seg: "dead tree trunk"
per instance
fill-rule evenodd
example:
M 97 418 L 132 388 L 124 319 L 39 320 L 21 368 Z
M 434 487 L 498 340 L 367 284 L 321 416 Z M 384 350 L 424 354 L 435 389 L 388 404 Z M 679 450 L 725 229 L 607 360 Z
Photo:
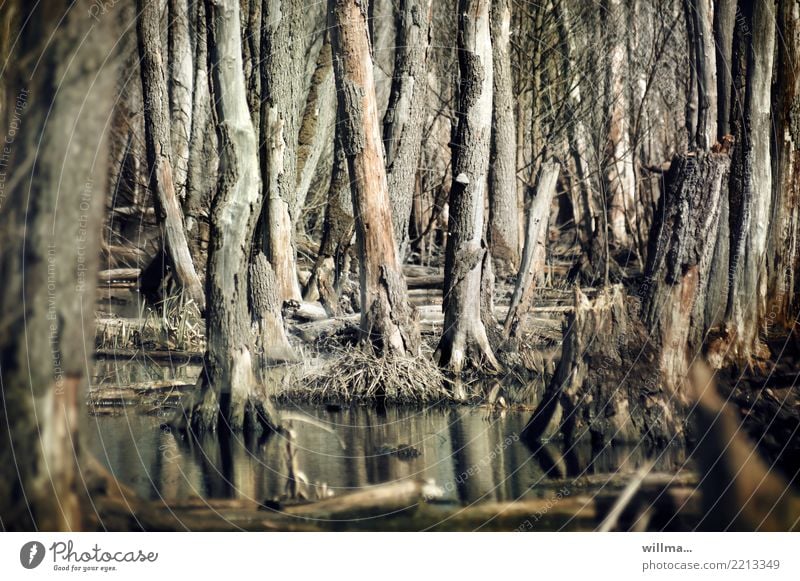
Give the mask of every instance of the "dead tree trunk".
M 339 303 L 339 294 L 342 282 L 348 271 L 348 255 L 352 242 L 354 231 L 353 207 L 349 176 L 341 128 L 337 126 L 334 148 L 334 158 L 323 227 L 322 237 L 317 259 L 305 293 L 305 299 L 309 301 L 319 299 L 328 314 L 334 316 L 340 314 Z
M 728 185 L 730 157 L 727 153 L 698 152 L 673 157 L 655 216 L 650 236 L 650 246 L 642 293 L 642 319 L 651 331 L 651 340 L 659 350 L 659 368 L 665 390 L 682 403 L 686 403 L 685 396 L 680 390 L 692 361 L 701 353 L 706 329 L 706 299 L 724 291 L 709 285 L 711 267 L 715 250 L 724 195 Z
M 772 192 L 771 130 L 771 86 L 776 26 L 775 10 L 772 3 L 760 1 L 742 8 L 742 22 L 737 24 L 739 31 L 737 37 L 738 49 L 744 56 L 744 68 L 737 68 L 737 74 L 744 77 L 741 83 L 734 79 L 737 86 L 744 86 L 743 115 L 736 120 L 736 139 L 731 174 L 731 236 L 730 265 L 731 281 L 726 316 L 728 334 L 731 342 L 729 354 L 734 361 L 747 364 L 757 357 L 767 355 L 760 338 L 766 313 L 766 290 L 767 286 L 766 253 Z
M 111 7 L 102 26 L 81 8 L 62 0 L 44 0 L 38 3 L 7 2 L 1 10 L 15 10 L 20 28 L 10 28 L 15 41 L 5 65 L 6 99 L 1 110 L 8 114 L 8 124 L 0 154 L 0 167 L 7 189 L 0 189 L 0 275 L 3 281 L 0 291 L 0 362 L 0 527 L 7 531 L 75 531 L 83 528 L 83 515 L 87 513 L 84 476 L 86 455 L 78 432 L 85 405 L 87 359 L 93 351 L 93 317 L 109 159 L 105 128 L 112 111 L 117 75 L 117 10 Z M 32 167 L 24 168 L 27 158 L 33 159 Z
M 737 10 L 737 0 L 714 0 L 714 9 L 713 13 L 716 54 L 717 78 L 717 141 L 721 142 L 724 136 L 730 134 L 732 75 L 732 66 L 733 36 Z
M 257 144 L 247 100 L 243 68 L 238 0 L 220 0 L 209 7 L 210 50 L 214 99 L 218 123 L 217 128 L 220 147 L 220 172 L 218 188 L 213 202 L 207 283 L 208 292 L 207 341 L 204 368 L 199 381 L 201 390 L 197 402 L 192 404 L 188 414 L 192 427 L 198 431 L 215 430 L 219 422 L 227 423 L 233 431 L 259 424 L 269 427 L 275 425 L 275 416 L 264 394 L 257 394 L 253 365 L 256 351 L 249 307 L 248 273 L 251 250 L 262 201 L 261 195 Z
M 169 88 L 172 158 L 174 173 L 175 190 L 179 200 L 185 200 L 188 171 L 189 148 L 192 120 L 193 88 L 194 73 L 190 33 L 189 0 L 169 0 L 168 19 Z
M 538 252 L 544 253 L 551 206 L 555 194 L 560 168 L 558 163 L 546 162 L 541 167 L 537 183 L 535 195 L 529 206 L 528 211 L 524 250 L 516 284 L 513 292 L 504 326 L 505 335 L 511 334 L 512 327 L 519 319 L 525 308 L 520 312 L 520 305 L 527 305 L 531 300 L 531 293 L 533 289 L 543 276 L 542 270 L 543 262 L 537 263 L 535 257 Z
M 143 94 L 145 103 L 145 136 L 150 187 L 154 198 L 158 217 L 163 229 L 164 247 L 180 286 L 202 311 L 205 307 L 205 297 L 191 257 L 185 235 L 182 211 L 176 194 L 172 168 L 169 108 L 165 72 L 161 49 L 158 2 L 154 0 L 137 0 L 137 31 Z
M 660 389 L 658 377 L 651 372 L 656 354 L 647 341 L 647 332 L 637 319 L 619 284 L 601 290 L 595 300 L 590 300 L 576 287 L 574 309 L 565 320 L 561 359 L 540 403 L 520 436 L 526 440 L 533 441 L 563 436 L 568 445 L 589 441 L 597 448 L 612 443 L 662 446 L 674 441 L 683 442 L 683 411 L 680 405 Z
M 487 250 L 483 238 L 484 210 L 491 132 L 493 75 L 489 12 L 490 0 L 460 0 L 458 41 L 460 80 L 458 106 L 458 124 L 453 145 L 452 173 L 454 177 L 450 195 L 449 235 L 446 250 L 443 310 L 445 314 L 444 331 L 437 350 L 440 364 L 458 376 L 467 365 L 480 366 L 482 361 L 494 368 L 500 367 L 488 341 L 481 311 L 481 280 Z
M 768 322 L 778 323 L 785 328 L 792 328 L 799 309 L 798 300 L 799 280 L 795 274 L 800 267 L 800 9 L 797 2 L 782 2 L 779 9 L 779 29 L 778 38 L 782 39 L 778 47 L 777 79 L 773 109 L 776 117 L 774 126 L 778 129 L 776 148 L 776 173 L 774 187 L 774 203 L 771 218 L 772 225 L 768 253 L 769 278 L 768 283 Z
M 398 248 L 398 257 L 402 261 L 406 253 L 408 242 L 408 230 L 415 190 L 417 171 L 420 156 L 423 125 L 425 118 L 427 98 L 427 60 L 432 0 L 401 0 L 398 15 L 394 70 L 391 93 L 383 123 L 383 139 L 386 157 L 388 185 L 392 207 L 392 218 L 395 238 Z
M 330 11 L 333 17 L 333 35 L 334 67 L 339 105 L 339 122 L 348 163 L 357 242 L 359 247 L 361 296 L 361 330 L 365 339 L 380 353 L 414 354 L 418 347 L 418 335 L 412 311 L 407 301 L 407 290 L 393 234 L 390 201 L 380 134 L 366 13 L 366 8 L 360 0 L 331 0 Z
M 519 247 L 519 210 L 517 202 L 516 173 L 516 130 L 514 114 L 514 102 L 511 60 L 511 0 L 500 0 L 492 3 L 491 18 L 491 38 L 493 54 L 493 122 L 491 143 L 489 185 L 489 215 L 488 240 L 495 271 L 502 277 L 517 271 L 520 262 Z
M 297 204 L 297 148 L 299 108 L 305 100 L 301 96 L 305 66 L 305 4 L 303 0 L 274 0 L 266 4 L 267 9 L 262 12 L 260 58 L 262 100 L 260 118 L 261 163 L 265 202 L 263 207 L 261 228 L 264 251 L 275 272 L 279 292 L 282 300 L 301 300 L 301 294 L 297 277 L 296 256 L 295 225 L 300 209 Z

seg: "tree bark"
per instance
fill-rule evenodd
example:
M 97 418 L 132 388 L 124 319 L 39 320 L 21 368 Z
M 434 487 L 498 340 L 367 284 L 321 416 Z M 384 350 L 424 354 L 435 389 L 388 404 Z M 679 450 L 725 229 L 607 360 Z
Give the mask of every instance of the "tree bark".
M 737 0 L 714 0 L 714 30 L 716 53 L 717 77 L 717 141 L 721 142 L 724 136 L 731 133 L 730 121 L 731 115 L 731 103 L 733 55 L 733 38 L 737 9 Z
M 798 293 L 800 285 L 795 274 L 800 267 L 800 56 L 800 4 L 796 0 L 779 3 L 779 34 L 777 80 L 774 95 L 775 126 L 777 130 L 774 193 L 774 203 L 771 218 L 771 235 L 769 240 L 768 259 L 769 278 L 768 285 L 768 323 L 776 323 L 787 329 L 791 329 L 798 314 Z
M 407 290 L 393 234 L 389 194 L 379 125 L 367 22 L 366 7 L 362 0 L 329 0 L 333 21 L 334 68 L 339 102 L 339 118 L 351 182 L 351 190 L 360 260 L 361 306 L 361 330 L 364 338 L 380 353 L 414 354 L 418 347 L 418 333 L 413 318 L 414 314 L 407 301 Z
M 168 20 L 169 88 L 171 144 L 174 173 L 175 190 L 179 200 L 185 200 L 188 172 L 189 148 L 192 121 L 193 87 L 194 66 L 190 35 L 189 0 L 169 0 Z
M 440 364 L 458 376 L 467 365 L 479 366 L 482 359 L 492 368 L 500 367 L 488 341 L 481 311 L 481 282 L 487 249 L 483 239 L 485 194 L 486 190 L 491 131 L 493 78 L 489 9 L 490 0 L 460 0 L 458 41 L 460 80 L 458 106 L 458 124 L 453 145 L 452 173 L 454 177 L 450 195 L 449 235 L 447 240 L 443 310 L 445 314 L 444 330 L 437 351 Z
M 714 280 L 710 275 L 730 166 L 730 156 L 726 153 L 697 152 L 674 157 L 665 181 L 665 190 L 660 199 L 650 236 L 650 245 L 644 285 L 640 292 L 642 299 L 642 318 L 652 335 L 652 340 L 659 350 L 659 368 L 665 389 L 680 402 L 687 403 L 685 396 L 680 390 L 692 361 L 701 353 L 706 330 L 706 298 L 721 292 L 708 283 Z
M 489 219 L 488 238 L 495 271 L 502 276 L 515 272 L 519 266 L 519 210 L 517 202 L 516 173 L 516 133 L 511 62 L 511 0 L 500 0 L 492 3 L 491 20 L 491 38 L 493 54 L 493 121 L 490 158 L 489 189 Z
M 46 0 L 36 3 L 6 3 L 2 10 L 14 9 L 20 19 L 3 78 L 8 84 L 4 109 L 10 122 L 0 153 L 0 172 L 8 173 L 8 189 L 0 199 L 0 274 L 4 283 L 0 288 L 0 385 L 0 526 L 5 530 L 81 530 L 83 523 L 85 484 L 81 481 L 85 454 L 78 430 L 84 410 L 87 362 L 93 353 L 95 294 L 108 172 L 107 122 L 111 114 L 117 77 L 117 11 L 111 7 L 100 25 L 80 6 L 61 0 Z M 27 158 L 33 159 L 32 167 L 24 168 Z
M 763 330 L 766 311 L 766 251 L 772 190 L 772 168 L 770 147 L 772 134 L 771 121 L 771 86 L 776 26 L 775 6 L 769 1 L 758 1 L 749 8 L 742 7 L 742 30 L 736 39 L 745 58 L 743 114 L 736 124 L 736 142 L 731 173 L 731 241 L 730 264 L 731 282 L 726 315 L 728 332 L 731 339 L 729 354 L 732 360 L 748 364 L 752 359 L 766 354 L 759 335 Z
M 218 187 L 213 203 L 207 279 L 208 299 L 207 328 L 207 346 L 198 399 L 189 409 L 189 420 L 196 431 L 215 430 L 218 424 L 226 423 L 233 430 L 260 425 L 275 427 L 275 415 L 266 397 L 258 397 L 254 372 L 255 343 L 251 325 L 248 282 L 251 248 L 262 203 L 257 144 L 247 101 L 242 57 L 239 4 L 238 0 L 218 0 L 214 5 L 209 4 L 210 51 L 212 66 L 213 94 L 218 122 L 217 129 L 220 146 L 220 171 Z
M 401 0 L 398 13 L 394 71 L 388 105 L 383 122 L 383 140 L 386 157 L 388 185 L 392 207 L 392 217 L 395 240 L 398 246 L 398 257 L 402 261 L 406 253 L 408 242 L 408 230 L 415 190 L 427 96 L 427 64 L 432 0 Z
M 716 52 L 714 36 L 714 0 L 686 0 L 688 17 L 692 18 L 693 24 L 691 28 L 692 35 L 689 40 L 692 51 L 690 61 L 695 68 L 695 77 L 697 85 L 698 104 L 696 133 L 693 142 L 699 149 L 708 150 L 717 141 L 717 75 Z
M 301 96 L 305 69 L 305 4 L 303 0 L 271 0 L 262 14 L 261 31 L 261 58 L 260 62 L 262 99 L 260 117 L 261 163 L 265 202 L 263 207 L 261 228 L 264 251 L 274 270 L 281 300 L 301 300 L 301 294 L 297 277 L 295 227 L 301 209 L 298 205 L 296 172 L 300 104 L 305 102 L 305 95 Z
M 137 0 L 138 15 L 137 28 L 142 85 L 145 104 L 145 136 L 150 187 L 154 197 L 157 214 L 163 229 L 164 247 L 180 286 L 202 311 L 205 307 L 205 297 L 189 251 L 184 229 L 183 216 L 176 193 L 172 170 L 169 107 L 165 73 L 161 50 L 158 2 L 154 0 Z

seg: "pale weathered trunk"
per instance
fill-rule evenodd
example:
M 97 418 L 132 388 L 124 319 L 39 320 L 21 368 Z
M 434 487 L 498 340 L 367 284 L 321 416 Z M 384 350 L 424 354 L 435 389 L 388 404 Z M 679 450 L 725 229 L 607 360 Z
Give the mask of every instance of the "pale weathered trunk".
M 629 244 L 627 224 L 634 219 L 635 189 L 633 166 L 633 151 L 630 142 L 628 100 L 626 85 L 628 72 L 625 37 L 626 23 L 626 12 L 623 0 L 607 0 L 605 4 L 605 14 L 609 47 L 609 53 L 606 73 L 605 104 L 607 119 L 607 139 L 604 164 L 605 168 L 605 182 L 610 242 L 620 247 L 627 247 Z
M 188 297 L 194 301 L 202 311 L 205 307 L 205 299 L 202 286 L 194 267 L 184 231 L 183 214 L 176 194 L 172 166 L 169 109 L 165 71 L 161 48 L 158 1 L 154 0 L 138 0 L 137 32 L 140 58 L 140 65 L 145 111 L 145 135 L 149 181 L 155 203 L 158 218 L 163 230 L 164 247 L 179 284 Z
M 261 224 L 263 249 L 275 273 L 279 295 L 282 300 L 301 300 L 301 294 L 297 277 L 295 227 L 301 209 L 298 205 L 296 180 L 298 131 L 300 109 L 306 98 L 302 94 L 305 69 L 305 45 L 304 38 L 306 9 L 304 0 L 271 0 L 266 4 L 261 16 L 260 70 L 261 74 L 260 130 L 261 164 L 264 193 L 264 204 Z
M 493 72 L 490 30 L 490 0 L 460 0 L 458 41 L 460 80 L 457 111 L 458 125 L 453 145 L 452 184 L 450 195 L 449 235 L 447 240 L 443 307 L 445 315 L 444 330 L 437 351 L 441 365 L 458 376 L 467 365 L 481 366 L 482 361 L 495 368 L 499 366 L 488 341 L 481 311 L 481 285 L 486 247 L 483 240 L 484 208 L 487 185 L 492 113 Z
M 189 146 L 192 122 L 193 90 L 193 77 L 194 73 L 190 33 L 189 0 L 169 0 L 168 8 L 168 43 L 170 123 L 174 185 L 176 194 L 180 200 L 185 200 L 188 171 Z
M 365 7 L 357 0 L 331 0 L 330 6 L 333 19 L 334 68 L 339 102 L 339 123 L 342 128 L 342 141 L 347 156 L 360 261 L 361 307 L 361 329 L 365 339 L 379 352 L 400 354 L 415 353 L 418 347 L 418 334 L 413 319 L 413 312 L 407 301 L 407 290 L 393 235 L 391 210 L 378 115 Z
M 220 150 L 220 173 L 218 187 L 212 207 L 211 232 L 207 278 L 208 299 L 207 322 L 207 347 L 203 371 L 199 381 L 201 392 L 189 412 L 192 427 L 199 431 L 215 430 L 220 421 L 235 430 L 258 424 L 272 426 L 276 420 L 266 397 L 258 397 L 253 366 L 256 354 L 249 304 L 250 295 L 248 282 L 251 247 L 262 202 L 257 142 L 247 101 L 242 56 L 238 0 L 221 0 L 210 6 L 209 19 L 213 90 Z
M 512 327 L 520 318 L 531 301 L 531 293 L 535 286 L 540 283 L 544 276 L 544 260 L 537 260 L 537 255 L 544 257 L 546 249 L 546 240 L 552 202 L 555 194 L 560 168 L 558 163 L 550 161 L 542 164 L 537 182 L 535 195 L 528 208 L 527 223 L 524 248 L 516 284 L 512 296 L 504 325 L 504 331 L 507 335 L 511 333 Z
M 721 141 L 724 136 L 730 133 L 731 100 L 732 80 L 732 64 L 733 36 L 737 10 L 737 0 L 714 0 L 714 41 L 716 49 L 717 83 L 717 140 Z
M 737 39 L 745 56 L 743 116 L 737 121 L 736 138 L 731 175 L 731 232 L 730 271 L 732 280 L 727 309 L 727 327 L 731 342 L 729 357 L 741 363 L 750 362 L 753 357 L 765 354 L 759 335 L 763 330 L 766 311 L 766 251 L 772 194 L 772 167 L 770 147 L 772 138 L 771 87 L 776 26 L 775 8 L 771 2 L 759 1 L 749 8 L 742 7 L 742 30 Z
M 706 298 L 710 293 L 712 297 L 720 291 L 709 286 L 710 275 L 730 166 L 730 156 L 726 153 L 697 152 L 674 157 L 665 180 L 665 189 L 660 199 L 650 236 L 650 246 L 645 274 L 645 284 L 641 290 L 643 320 L 652 333 L 651 340 L 659 351 L 659 369 L 664 387 L 678 401 L 686 404 L 685 394 L 679 391 L 691 363 L 701 352 L 706 330 Z
M 432 0 L 401 0 L 398 12 L 394 72 L 388 105 L 383 123 L 383 138 L 386 157 L 388 185 L 392 207 L 392 217 L 395 239 L 399 252 L 398 257 L 402 261 L 408 246 L 408 229 L 415 190 L 427 96 L 427 60 Z
M 779 10 L 779 34 L 777 80 L 773 110 L 776 117 L 774 125 L 777 129 L 774 193 L 774 203 L 771 220 L 772 224 L 768 252 L 769 281 L 767 290 L 769 298 L 767 322 L 780 324 L 785 328 L 792 328 L 798 313 L 798 279 L 795 274 L 800 266 L 800 53 L 800 2 L 794 0 L 781 2 Z
M 0 274 L 4 283 L 0 287 L 0 385 L 0 527 L 4 530 L 80 530 L 90 507 L 84 503 L 86 490 L 82 475 L 86 456 L 78 431 L 85 408 L 86 373 L 94 345 L 94 308 L 104 204 L 107 191 L 108 154 L 105 126 L 111 114 L 117 77 L 117 10 L 110 10 L 101 26 L 83 9 L 63 0 L 46 0 L 36 3 L 7 1 L 1 10 L 15 9 L 21 29 L 12 29 L 15 41 L 3 75 L 9 83 L 2 109 L 8 116 L 8 128 L 0 154 L 0 169 L 11 190 L 0 190 Z M 33 167 L 25 170 L 23 160 L 34 158 Z
M 488 240 L 495 270 L 499 275 L 504 276 L 516 271 L 519 266 L 519 210 L 517 202 L 516 171 L 516 133 L 511 61 L 511 0 L 499 0 L 492 3 L 491 20 L 491 38 L 493 54 L 493 119 L 490 160 L 489 187 L 489 215 Z

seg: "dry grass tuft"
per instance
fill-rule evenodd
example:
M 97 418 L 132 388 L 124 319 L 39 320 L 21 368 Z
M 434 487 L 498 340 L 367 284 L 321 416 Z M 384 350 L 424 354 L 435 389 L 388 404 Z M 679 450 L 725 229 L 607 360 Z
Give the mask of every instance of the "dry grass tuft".
M 343 403 L 375 401 L 384 398 L 385 403 L 402 404 L 428 404 L 452 402 L 452 394 L 448 380 L 429 355 L 424 353 L 414 357 L 389 355 L 377 356 L 370 349 L 356 346 L 338 348 L 322 365 L 307 369 L 303 377 L 277 395 L 280 399 L 303 400 L 315 403 L 330 402 Z

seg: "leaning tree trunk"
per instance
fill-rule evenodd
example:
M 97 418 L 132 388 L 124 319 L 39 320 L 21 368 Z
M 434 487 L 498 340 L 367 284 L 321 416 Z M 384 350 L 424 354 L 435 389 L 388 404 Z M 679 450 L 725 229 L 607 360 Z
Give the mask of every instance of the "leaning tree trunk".
M 193 90 L 193 77 L 194 73 L 190 33 L 189 0 L 169 0 L 168 9 L 169 97 L 170 106 L 171 140 L 175 190 L 176 194 L 180 200 L 185 200 L 188 171 L 189 148 L 192 120 Z
M 706 302 L 726 291 L 725 282 L 710 277 L 730 167 L 730 154 L 698 151 L 673 158 L 650 234 L 650 246 L 642 293 L 642 319 L 651 332 L 651 341 L 659 351 L 658 365 L 665 391 L 682 403 L 686 403 L 685 394 L 680 390 L 692 361 L 701 353 L 706 332 Z M 721 282 L 723 287 L 714 287 Z
M 408 242 L 408 230 L 415 190 L 417 171 L 421 149 L 422 132 L 426 114 L 427 92 L 427 61 L 432 0 L 401 0 L 398 12 L 398 20 L 393 81 L 387 109 L 384 117 L 383 134 L 395 240 L 398 246 L 398 257 L 402 261 L 406 253 Z
M 589 300 L 579 289 L 575 289 L 574 311 L 568 314 L 564 326 L 561 359 L 540 403 L 522 433 L 524 440 L 535 441 L 563 436 L 568 445 L 588 441 L 598 448 L 613 443 L 663 446 L 673 441 L 682 442 L 684 414 L 681 405 L 660 389 L 659 378 L 651 370 L 656 354 L 647 339 L 648 333 L 635 315 L 635 308 L 620 285 L 600 289 L 596 298 Z
M 379 352 L 400 354 L 415 353 L 418 346 L 418 335 L 410 306 L 407 301 L 407 290 L 393 234 L 390 203 L 378 116 L 365 6 L 358 0 L 332 0 L 334 66 L 339 104 L 339 121 L 348 164 L 360 262 L 361 306 L 361 329 L 365 339 Z
M 213 99 L 216 109 L 218 138 L 220 145 L 220 173 L 218 187 L 213 203 L 207 279 L 208 299 L 207 326 L 207 345 L 198 400 L 189 410 L 191 426 L 198 431 L 216 430 L 218 423 L 226 423 L 234 430 L 257 425 L 274 426 L 275 416 L 264 394 L 257 394 L 253 365 L 256 352 L 249 305 L 248 274 L 251 250 L 262 202 L 259 172 L 258 149 L 246 95 L 242 56 L 238 0 L 220 0 L 214 5 L 209 4 L 210 53 L 212 65 Z M 267 314 L 272 310 L 265 304 Z
M 301 95 L 305 70 L 305 17 L 306 9 L 304 0 L 270 0 L 262 12 L 260 51 L 261 91 L 260 129 L 261 163 L 265 199 L 261 226 L 264 251 L 275 272 L 279 295 L 282 300 L 301 300 L 301 295 L 297 276 L 295 226 L 301 209 L 297 203 L 296 165 L 300 107 L 305 100 Z
M 519 210 L 517 202 L 516 171 L 516 129 L 514 115 L 514 102 L 511 60 L 511 0 L 500 0 L 492 3 L 491 20 L 491 38 L 493 54 L 493 128 L 491 142 L 489 186 L 489 213 L 488 240 L 495 271 L 501 276 L 506 276 L 519 268 Z
M 774 187 L 774 203 L 771 220 L 773 225 L 768 252 L 769 279 L 768 284 L 768 319 L 791 329 L 798 314 L 798 279 L 795 274 L 800 265 L 800 4 L 795 1 L 781 3 L 779 11 L 779 35 L 777 80 L 773 110 L 776 116 L 777 139 L 776 148 L 776 173 Z
M 182 211 L 176 193 L 172 167 L 169 109 L 165 72 L 161 49 L 159 2 L 155 0 L 138 0 L 137 32 L 140 58 L 140 67 L 145 108 L 145 137 L 150 187 L 152 191 L 159 220 L 162 225 L 165 251 L 174 270 L 179 285 L 202 311 L 205 307 L 205 299 L 201 283 L 192 261 L 185 235 Z
M 2 110 L 8 114 L 8 128 L 0 154 L 0 170 L 6 179 L 0 200 L 0 268 L 0 307 L 3 319 L 0 340 L 0 525 L 3 530 L 80 530 L 85 512 L 85 455 L 78 431 L 85 408 L 86 371 L 94 346 L 95 293 L 108 172 L 106 124 L 111 114 L 117 77 L 117 12 L 112 9 L 101 26 L 80 6 L 61 0 L 44 0 L 40 2 L 6 2 L 0 11 L 15 10 L 23 28 L 14 31 L 10 62 L 5 62 L 4 81 L 9 83 Z M 26 158 L 34 159 L 32 167 L 24 168 Z
M 529 206 L 527 220 L 524 249 L 515 287 L 511 299 L 508 312 L 504 324 L 504 333 L 510 336 L 514 324 L 518 323 L 527 306 L 532 300 L 532 291 L 536 284 L 540 283 L 544 275 L 544 260 L 537 260 L 537 254 L 544 255 L 551 205 L 555 194 L 560 168 L 558 163 L 550 161 L 542 164 L 537 182 L 535 195 Z
M 491 134 L 493 75 L 489 14 L 490 0 L 460 0 L 458 42 L 460 78 L 458 106 L 458 124 L 453 145 L 452 173 L 454 177 L 450 195 L 449 237 L 447 241 L 443 308 L 445 313 L 444 330 L 437 350 L 440 363 L 458 376 L 468 364 L 478 367 L 483 359 L 492 369 L 499 366 L 488 340 L 481 312 L 481 285 L 483 269 L 490 262 L 485 260 L 486 248 L 482 237 L 484 225 L 484 208 Z
M 348 262 L 347 258 L 352 242 L 354 231 L 353 203 L 350 188 L 350 183 L 341 127 L 337 125 L 334 149 L 334 158 L 319 252 L 305 292 L 305 299 L 311 301 L 319 299 L 323 307 L 330 316 L 340 315 L 339 294 L 343 280 L 347 275 Z
M 738 363 L 747 364 L 767 354 L 759 336 L 763 328 L 766 312 L 766 251 L 768 232 L 770 225 L 769 215 L 772 196 L 771 126 L 771 86 L 776 26 L 775 9 L 772 2 L 764 0 L 742 9 L 742 23 L 737 23 L 739 50 L 745 54 L 745 67 L 736 69 L 739 75 L 743 74 L 744 95 L 742 116 L 736 120 L 736 142 L 731 173 L 731 203 L 730 213 L 731 235 L 730 262 L 731 283 L 726 314 L 728 335 L 730 339 L 729 357 Z

